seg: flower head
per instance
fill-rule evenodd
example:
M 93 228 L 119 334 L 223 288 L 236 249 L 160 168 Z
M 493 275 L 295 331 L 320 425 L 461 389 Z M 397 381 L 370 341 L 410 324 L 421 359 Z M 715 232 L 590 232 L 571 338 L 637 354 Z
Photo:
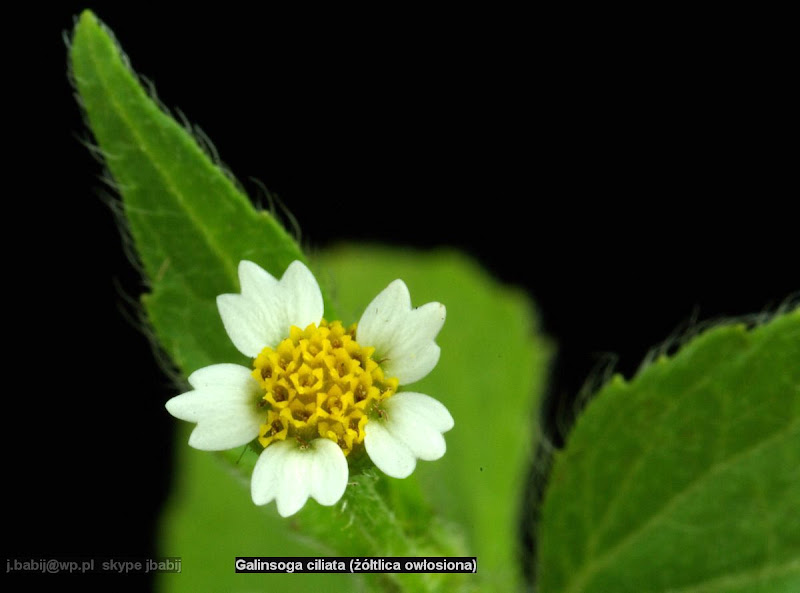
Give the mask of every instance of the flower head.
M 437 364 L 441 350 L 434 341 L 445 320 L 445 307 L 437 302 L 412 309 L 408 288 L 397 279 L 373 299 L 356 325 L 346 328 L 338 321 L 330 323 L 323 319 L 323 302 L 319 286 L 310 271 L 299 260 L 292 263 L 279 281 L 253 262 L 242 261 L 239 266 L 241 293 L 221 295 L 216 300 L 225 329 L 238 350 L 253 360 L 253 369 L 233 364 L 217 364 L 197 370 L 188 378 L 193 390 L 168 400 L 166 407 L 177 418 L 197 423 L 188 444 L 201 450 L 225 450 L 257 440 L 263 448 L 250 479 L 252 500 L 259 505 L 276 500 L 279 513 L 286 517 L 299 511 L 310 496 L 325 506 L 335 504 L 345 492 L 348 476 L 347 456 L 363 447 L 375 465 L 389 476 L 404 478 L 414 470 L 417 459 L 436 460 L 447 450 L 442 434 L 453 427 L 453 419 L 443 404 L 424 394 L 397 390 L 426 376 Z

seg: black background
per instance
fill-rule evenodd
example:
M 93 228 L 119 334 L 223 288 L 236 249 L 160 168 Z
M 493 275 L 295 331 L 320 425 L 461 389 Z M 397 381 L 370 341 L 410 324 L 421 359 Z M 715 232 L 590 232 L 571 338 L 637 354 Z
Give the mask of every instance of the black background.
M 787 144 L 797 133 L 789 118 L 787 88 L 773 57 L 781 53 L 781 40 L 725 33 L 723 28 L 665 31 L 648 21 L 623 32 L 593 28 L 593 15 L 570 15 L 565 19 L 507 14 L 256 13 L 219 6 L 185 12 L 100 4 L 95 10 L 117 35 L 137 71 L 154 81 L 163 104 L 181 110 L 212 139 L 221 157 L 254 197 L 260 180 L 286 204 L 300 224 L 304 246 L 313 250 L 343 241 L 366 240 L 422 248 L 454 246 L 470 252 L 504 282 L 527 288 L 539 307 L 545 332 L 558 344 L 548 410 L 565 409 L 598 362 L 616 353 L 618 370 L 630 377 L 650 348 L 697 319 L 737 316 L 774 308 L 797 287 L 797 187 Z M 3 541 L 8 555 L 154 555 L 155 521 L 170 484 L 172 420 L 162 403 L 177 392 L 157 364 L 125 301 L 142 293 L 142 282 L 126 255 L 100 179 L 103 169 L 80 141 L 89 138 L 66 76 L 66 47 L 62 38 L 82 6 L 65 4 L 38 14 L 6 15 L 6 177 L 12 189 L 5 195 L 7 322 L 6 412 L 7 506 Z M 128 578 L 112 585 L 141 591 L 149 581 Z

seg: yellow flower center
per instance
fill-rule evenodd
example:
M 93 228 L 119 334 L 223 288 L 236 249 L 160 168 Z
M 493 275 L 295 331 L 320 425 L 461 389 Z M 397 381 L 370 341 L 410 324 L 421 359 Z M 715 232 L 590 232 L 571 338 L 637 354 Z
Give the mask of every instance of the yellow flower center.
M 275 348 L 265 347 L 254 361 L 253 375 L 265 392 L 257 404 L 267 409 L 266 422 L 260 427 L 259 442 L 265 447 L 274 441 L 294 438 L 305 444 L 318 437 L 329 438 L 338 444 L 346 456 L 365 439 L 364 427 L 371 413 L 379 411 L 379 404 L 393 395 L 397 390 L 398 382 L 395 378 L 386 379 L 378 363 L 372 359 L 374 348 L 361 346 L 354 340 L 356 325 L 346 330 L 339 321 L 329 324 L 323 319 L 318 327 L 312 323 L 303 330 L 292 325 L 289 336 Z

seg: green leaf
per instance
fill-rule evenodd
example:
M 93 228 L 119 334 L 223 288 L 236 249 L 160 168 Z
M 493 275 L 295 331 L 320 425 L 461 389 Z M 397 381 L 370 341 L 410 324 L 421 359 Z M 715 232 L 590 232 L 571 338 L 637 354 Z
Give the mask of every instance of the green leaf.
M 368 302 L 391 281 L 399 277 L 408 284 L 414 306 L 437 300 L 447 306 L 447 320 L 437 340 L 442 350 L 440 362 L 429 376 L 406 389 L 423 392 L 444 402 L 455 418 L 455 427 L 445 435 L 448 449 L 444 457 L 434 462 L 419 462 L 415 474 L 428 498 L 434 502 L 435 513 L 467 528 L 467 553 L 478 556 L 479 576 L 487 591 L 514 591 L 518 586 L 518 525 L 524 477 L 536 431 L 533 418 L 545 377 L 545 369 L 550 349 L 537 335 L 537 327 L 531 303 L 522 292 L 502 286 L 466 257 L 453 252 L 414 253 L 358 246 L 341 248 L 323 255 L 320 263 L 331 272 L 337 309 L 345 314 L 347 321 L 357 321 Z M 402 487 L 404 481 L 387 478 L 393 488 Z
M 742 325 L 723 326 L 708 331 L 687 344 L 671 359 L 662 358 L 647 367 L 629 383 L 617 377 L 597 394 L 575 425 L 564 452 L 557 456 L 543 508 L 539 533 L 539 590 L 548 593 L 727 593 L 800 591 L 800 309 L 749 331 Z
M 108 30 L 88 11 L 83 12 L 75 29 L 70 51 L 72 77 L 96 141 L 123 200 L 125 218 L 153 293 L 144 298 L 147 314 L 163 347 L 185 374 L 212 363 L 243 361 L 225 334 L 215 302 L 216 295 L 238 291 L 237 265 L 242 258 L 254 261 L 278 277 L 292 261 L 305 259 L 295 242 L 268 212 L 257 211 L 229 175 L 206 154 L 190 133 L 178 124 L 145 92 Z

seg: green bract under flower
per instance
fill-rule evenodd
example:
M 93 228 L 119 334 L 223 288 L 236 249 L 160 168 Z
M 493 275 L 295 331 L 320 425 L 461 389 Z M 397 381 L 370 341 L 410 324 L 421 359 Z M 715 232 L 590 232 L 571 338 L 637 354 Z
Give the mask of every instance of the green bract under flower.
M 242 294 L 222 295 L 216 299 L 225 328 L 237 349 L 253 359 L 253 369 L 231 364 L 214 365 L 196 371 L 188 378 L 193 390 L 171 399 L 166 408 L 176 417 L 197 423 L 188 444 L 202 450 L 225 450 L 257 440 L 265 448 L 254 468 L 250 491 L 256 505 L 276 500 L 280 515 L 289 516 L 303 507 L 309 496 L 326 506 L 340 500 L 348 481 L 347 455 L 362 446 L 376 466 L 390 476 L 404 478 L 413 471 L 417 459 L 434 460 L 444 455 L 446 448 L 442 434 L 454 426 L 452 417 L 441 403 L 421 393 L 398 391 L 400 385 L 411 383 L 427 375 L 438 362 L 440 351 L 435 339 L 445 320 L 445 307 L 437 302 L 412 309 L 408 290 L 401 280 L 394 281 L 369 304 L 358 324 L 346 330 L 340 321 L 329 323 L 322 319 L 323 304 L 320 289 L 309 270 L 301 262 L 293 262 L 279 281 L 252 262 L 243 261 L 238 268 Z

